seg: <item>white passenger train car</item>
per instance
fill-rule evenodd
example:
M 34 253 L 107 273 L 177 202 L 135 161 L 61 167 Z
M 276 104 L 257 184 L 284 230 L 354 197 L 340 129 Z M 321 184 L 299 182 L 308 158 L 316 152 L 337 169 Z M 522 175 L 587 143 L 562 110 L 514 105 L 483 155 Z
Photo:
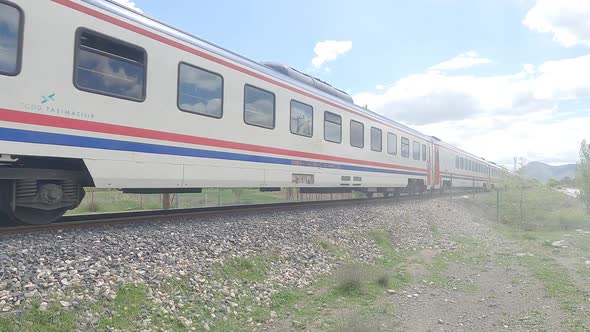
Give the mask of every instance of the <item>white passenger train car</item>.
M 123 189 L 133 192 L 174 192 L 197 191 L 204 187 L 258 187 L 266 190 L 294 186 L 308 191 L 327 192 L 357 190 L 369 193 L 416 192 L 438 188 L 432 181 L 435 170 L 431 166 L 433 142 L 430 137 L 353 104 L 347 94 L 284 66 L 254 62 L 113 3 L 102 0 L 0 0 L 0 91 L 4 91 L 0 103 L 0 210 L 10 219 L 26 223 L 42 223 L 54 220 L 79 203 L 83 196 L 82 186 Z
M 440 172 L 437 167 L 436 174 L 437 181 L 442 187 L 442 192 L 452 187 L 457 188 L 465 188 L 486 189 L 490 188 L 490 163 L 485 160 L 467 152 L 443 142 L 435 138 L 434 143 L 435 153 L 439 154 L 440 164 Z

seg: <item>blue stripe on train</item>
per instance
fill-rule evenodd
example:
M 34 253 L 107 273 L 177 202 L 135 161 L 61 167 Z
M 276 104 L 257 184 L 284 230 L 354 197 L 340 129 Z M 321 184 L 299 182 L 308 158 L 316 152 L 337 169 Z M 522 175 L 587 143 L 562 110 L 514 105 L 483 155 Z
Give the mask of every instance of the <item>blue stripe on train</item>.
M 385 169 L 369 167 L 291 159 L 229 152 L 180 147 L 118 140 L 63 134 L 52 133 L 6 128 L 0 128 L 0 140 L 26 143 L 43 144 L 77 147 L 156 154 L 181 156 L 228 160 L 250 162 L 274 164 L 339 169 L 344 170 L 422 176 L 426 176 L 426 173 L 401 170 Z

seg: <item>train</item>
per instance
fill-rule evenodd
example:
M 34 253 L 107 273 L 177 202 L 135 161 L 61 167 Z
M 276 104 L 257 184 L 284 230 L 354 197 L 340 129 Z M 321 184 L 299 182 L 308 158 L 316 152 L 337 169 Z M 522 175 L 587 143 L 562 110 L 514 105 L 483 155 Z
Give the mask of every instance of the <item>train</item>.
M 85 187 L 112 188 L 132 193 L 176 193 L 199 192 L 204 188 L 258 188 L 264 192 L 293 186 L 303 192 L 325 193 L 362 192 L 369 196 L 444 192 L 452 188 L 488 189 L 500 186 L 508 171 L 504 168 L 355 104 L 348 94 L 323 81 L 284 64 L 256 62 L 109 0 L 0 0 L 0 115 L 0 211 L 3 220 L 27 224 L 51 223 L 81 203 Z

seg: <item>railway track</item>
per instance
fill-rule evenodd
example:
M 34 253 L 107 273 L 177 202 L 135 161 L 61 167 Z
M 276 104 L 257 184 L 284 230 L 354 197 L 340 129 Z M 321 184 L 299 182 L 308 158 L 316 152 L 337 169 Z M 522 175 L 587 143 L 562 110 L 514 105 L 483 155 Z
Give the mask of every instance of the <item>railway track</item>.
M 395 197 L 360 198 L 317 201 L 300 201 L 259 204 L 237 205 L 191 208 L 160 210 L 150 210 L 123 212 L 91 214 L 85 214 L 66 216 L 55 222 L 47 225 L 0 225 L 0 235 L 62 229 L 73 227 L 87 227 L 103 225 L 120 225 L 168 220 L 180 217 L 198 217 L 265 212 L 269 212 L 314 207 L 331 207 L 346 206 L 352 204 L 364 204 L 381 203 L 389 201 L 394 202 L 423 200 L 449 196 L 450 193 L 432 195 L 428 194 L 418 195 L 403 195 Z M 455 192 L 453 196 L 472 194 L 471 192 Z

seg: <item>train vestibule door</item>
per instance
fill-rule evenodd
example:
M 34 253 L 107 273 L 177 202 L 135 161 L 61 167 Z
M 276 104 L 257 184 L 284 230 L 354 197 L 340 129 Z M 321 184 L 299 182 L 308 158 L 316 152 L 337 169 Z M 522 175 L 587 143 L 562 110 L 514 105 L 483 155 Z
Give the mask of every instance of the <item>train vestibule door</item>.
M 434 187 L 436 188 L 440 188 L 441 184 L 440 179 L 441 181 L 440 170 L 439 150 L 438 146 L 435 146 L 434 149 Z

